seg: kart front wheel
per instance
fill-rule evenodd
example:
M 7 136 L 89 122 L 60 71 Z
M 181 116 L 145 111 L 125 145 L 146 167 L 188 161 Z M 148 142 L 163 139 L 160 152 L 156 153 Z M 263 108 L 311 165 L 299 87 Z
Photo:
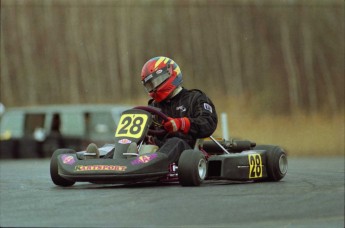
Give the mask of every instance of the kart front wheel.
M 205 157 L 201 151 L 195 150 L 187 150 L 182 153 L 182 154 L 179 159 L 178 166 L 178 175 L 179 181 L 182 186 L 199 186 L 204 180 L 206 176 L 207 170 L 207 163 Z
M 53 153 L 50 164 L 50 172 L 51 178 L 54 184 L 60 186 L 66 187 L 71 186 L 75 184 L 75 181 L 71 181 L 64 178 L 59 175 L 58 170 L 58 157 L 59 155 L 64 154 L 75 153 L 75 151 L 71 149 L 58 149 Z

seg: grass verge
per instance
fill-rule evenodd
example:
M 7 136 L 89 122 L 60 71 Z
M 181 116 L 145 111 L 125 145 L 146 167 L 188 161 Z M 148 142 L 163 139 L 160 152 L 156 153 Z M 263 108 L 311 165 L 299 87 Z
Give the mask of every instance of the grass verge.
M 218 117 L 223 112 L 227 113 L 228 117 L 228 127 L 231 137 L 244 139 L 248 139 L 254 141 L 258 144 L 273 144 L 281 146 L 287 151 L 289 156 L 344 156 L 344 148 L 345 132 L 344 123 L 344 113 L 340 113 L 336 115 L 331 116 L 324 114 L 317 113 L 308 115 L 304 114 L 288 115 L 284 116 L 278 115 L 266 114 L 270 112 L 263 114 L 258 111 L 258 107 L 250 108 L 254 106 L 246 104 L 244 100 L 238 99 L 215 99 L 212 97 L 218 112 Z M 220 121 L 214 136 L 218 137 L 222 137 L 221 126 Z M 134 101 L 137 104 L 147 105 L 146 98 Z
M 301 114 L 290 116 L 261 115 L 245 114 L 237 110 L 228 110 L 228 127 L 231 137 L 247 139 L 254 141 L 258 144 L 274 144 L 279 145 L 285 149 L 290 156 L 309 156 L 313 155 L 318 156 L 344 156 L 344 141 L 345 137 L 344 120 L 344 114 L 339 114 L 332 117 L 320 114 L 305 115 Z M 221 135 L 220 124 L 215 134 Z

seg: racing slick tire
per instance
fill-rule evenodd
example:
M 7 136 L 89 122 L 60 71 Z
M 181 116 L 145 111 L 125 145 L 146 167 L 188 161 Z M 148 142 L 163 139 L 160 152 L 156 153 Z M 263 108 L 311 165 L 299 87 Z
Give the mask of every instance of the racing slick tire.
M 267 171 L 268 181 L 272 181 L 276 182 L 281 180 L 286 174 L 287 173 L 288 165 L 287 156 L 284 150 L 278 146 L 270 145 L 259 145 L 255 147 L 255 150 L 266 150 L 267 158 Z
M 66 187 L 71 186 L 75 184 L 75 181 L 71 181 L 66 179 L 62 177 L 58 174 L 58 157 L 60 154 L 64 154 L 75 153 L 75 151 L 71 149 L 57 149 L 53 154 L 51 158 L 50 167 L 50 172 L 51 178 L 54 184 L 60 186 Z
M 181 155 L 178 162 L 178 175 L 179 181 L 182 186 L 199 186 L 204 180 L 206 176 L 207 170 L 207 163 L 204 155 L 201 151 L 195 150 L 185 150 Z

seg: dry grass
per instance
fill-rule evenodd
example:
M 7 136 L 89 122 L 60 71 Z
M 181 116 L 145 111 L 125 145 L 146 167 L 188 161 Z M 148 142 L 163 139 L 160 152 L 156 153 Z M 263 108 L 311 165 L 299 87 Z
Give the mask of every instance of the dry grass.
M 255 107 L 244 103 L 244 100 L 231 98 L 217 100 L 216 97 L 212 97 L 217 109 L 218 117 L 222 112 L 226 112 L 228 116 L 228 127 L 231 137 L 235 138 L 248 139 L 254 141 L 258 144 L 272 144 L 279 145 L 287 151 L 289 156 L 344 156 L 345 151 L 344 142 L 345 138 L 344 113 L 340 113 L 334 116 L 328 116 L 325 114 L 316 114 L 310 115 L 302 114 L 298 114 L 291 116 L 283 116 L 267 114 L 260 114 L 257 107 L 252 109 L 247 107 Z M 145 105 L 147 102 L 147 98 L 143 98 L 128 103 Z M 222 137 L 221 125 L 220 121 L 214 136 L 218 137 Z
M 297 114 L 293 116 L 259 115 L 255 115 L 249 110 L 240 106 L 239 108 L 220 108 L 219 112 L 224 112 L 228 113 L 228 126 L 231 137 L 249 139 L 259 144 L 276 144 L 281 146 L 287 150 L 290 156 L 303 156 L 307 155 L 330 156 L 344 156 L 344 141 L 345 137 L 344 120 L 344 114 L 342 113 L 335 116 L 329 116 L 321 114 L 306 115 L 304 114 Z M 221 134 L 220 127 L 215 134 Z M 216 107 L 226 107 L 224 105 Z

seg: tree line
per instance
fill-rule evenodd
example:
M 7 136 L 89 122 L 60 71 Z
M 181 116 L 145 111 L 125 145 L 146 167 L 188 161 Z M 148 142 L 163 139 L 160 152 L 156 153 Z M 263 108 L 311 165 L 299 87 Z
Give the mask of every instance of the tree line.
M 19 106 L 62 103 L 115 103 L 132 102 L 146 96 L 140 81 L 141 66 L 152 57 L 161 55 L 171 57 L 180 65 L 184 78 L 184 85 L 188 88 L 198 88 L 206 91 L 214 100 L 232 97 L 270 112 L 280 114 L 302 111 L 307 113 L 324 112 L 335 114 L 344 110 L 344 4 L 340 1 L 210 1 L 203 0 L 175 1 L 141 0 L 120 1 L 94 0 L 75 1 L 55 0 L 47 1 L 41 0 L 23 1 L 11 0 L 3 0 L 1 4 L 1 102 L 8 106 Z

